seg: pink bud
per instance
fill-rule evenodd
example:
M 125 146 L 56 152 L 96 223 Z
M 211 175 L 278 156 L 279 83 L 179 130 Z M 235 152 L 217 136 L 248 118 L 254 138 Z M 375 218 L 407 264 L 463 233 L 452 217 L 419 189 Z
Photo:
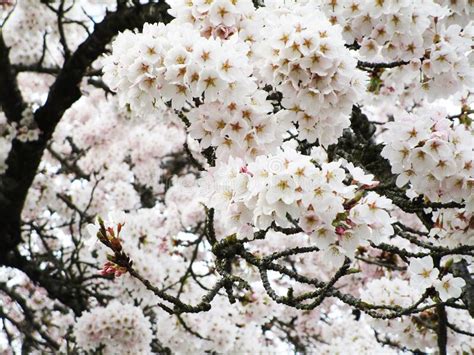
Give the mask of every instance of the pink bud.
M 237 29 L 235 26 L 226 26 L 221 24 L 216 27 L 212 30 L 212 34 L 214 38 L 219 38 L 223 40 L 225 40 L 235 33 Z
M 247 166 L 242 166 L 240 169 L 240 173 L 249 174 L 247 175 L 253 176 L 253 174 L 249 171 Z

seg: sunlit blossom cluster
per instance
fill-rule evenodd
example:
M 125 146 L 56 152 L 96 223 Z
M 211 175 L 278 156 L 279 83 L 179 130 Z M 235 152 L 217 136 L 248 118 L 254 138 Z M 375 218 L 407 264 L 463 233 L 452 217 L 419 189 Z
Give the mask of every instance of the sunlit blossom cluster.
M 446 111 L 442 109 L 423 109 L 408 113 L 397 115 L 394 121 L 384 125 L 387 131 L 384 137 L 385 146 L 381 155 L 390 161 L 393 173 L 398 174 L 397 185 L 403 186 L 409 183 L 416 193 L 422 194 L 431 201 L 440 201 L 445 202 L 454 201 L 459 202 L 472 199 L 474 183 L 474 164 L 473 159 L 474 143 L 471 128 L 461 124 L 457 124 L 448 119 Z
M 413 0 L 399 1 L 391 1 L 339 0 L 330 2 L 323 2 L 322 8 L 333 24 L 339 24 L 343 29 L 343 36 L 348 44 L 357 43 L 360 47 L 358 54 L 362 59 L 375 62 L 413 61 L 418 64 L 418 68 L 413 68 L 413 73 L 419 73 L 412 78 L 416 85 L 417 91 L 423 90 L 428 93 L 429 98 L 447 97 L 460 90 L 470 87 L 474 81 L 469 58 L 472 54 L 471 48 L 473 41 L 472 24 L 465 20 L 466 10 L 469 6 L 466 2 L 458 1 L 448 3 L 441 1 L 417 1 Z M 453 24 L 448 20 L 454 16 L 460 17 L 464 26 Z
M 196 1 L 180 0 L 167 0 L 171 7 L 169 13 L 175 17 L 177 22 L 184 24 L 191 23 L 203 36 L 226 39 L 235 33 L 239 33 L 239 36 L 246 40 L 250 40 L 253 38 L 251 34 L 246 28 L 252 27 L 252 20 L 255 10 L 254 6 L 251 0 L 220 0 L 210 1 L 200 0 Z
M 217 157 L 240 156 L 254 157 L 281 144 L 284 131 L 290 122 L 284 112 L 277 115 L 272 115 L 273 107 L 266 99 L 268 93 L 258 88 L 254 79 L 251 75 L 253 70 L 247 58 L 248 46 L 235 35 L 227 40 L 202 37 L 188 25 L 175 22 L 167 26 L 161 25 L 147 25 L 139 35 L 129 32 L 122 33 L 114 43 L 113 55 L 107 58 L 105 66 L 105 80 L 113 89 L 118 91 L 120 103 L 129 105 L 134 114 L 151 115 L 157 109 L 169 103 L 176 110 L 185 109 L 190 125 L 191 136 L 201 141 L 201 148 L 217 147 Z M 134 46 L 130 48 L 130 41 L 134 41 Z
M 373 192 L 365 193 L 363 187 L 374 185 L 373 176 L 367 176 L 359 169 L 350 164 L 347 169 L 356 176 L 355 184 L 345 184 L 346 173 L 340 162 L 327 163 L 318 168 L 309 156 L 302 155 L 291 148 L 274 155 L 259 156 L 255 161 L 248 164 L 237 158 L 211 169 L 202 183 L 203 189 L 209 193 L 207 204 L 221 212 L 229 235 L 236 232 L 238 238 L 253 238 L 254 231 L 267 229 L 274 224 L 279 227 L 290 228 L 296 225 L 310 237 L 318 247 L 325 251 L 335 265 L 342 265 L 346 256 L 353 256 L 357 247 L 367 241 L 381 242 L 392 234 L 391 219 L 387 211 L 391 209 L 391 201 Z M 210 192 L 208 186 L 213 186 Z
M 259 36 L 251 40 L 239 37 L 238 33 L 226 37 L 202 36 L 188 23 L 181 23 L 178 19 L 167 25 L 146 25 L 141 33 L 124 32 L 114 42 L 112 55 L 107 58 L 104 69 L 106 83 L 119 93 L 120 103 L 130 105 L 133 113 L 146 115 L 169 102 L 174 109 L 186 108 L 191 117 L 210 111 L 214 107 L 226 115 L 224 122 L 236 120 L 234 112 L 248 111 L 248 106 L 265 99 L 265 92 L 257 89 L 257 78 L 281 92 L 283 96 L 282 104 L 289 112 L 288 120 L 298 123 L 299 137 L 310 142 L 318 141 L 325 146 L 335 142 L 349 124 L 348 116 L 352 106 L 363 92 L 366 79 L 364 73 L 356 69 L 356 61 L 346 49 L 339 29 L 328 22 L 323 13 L 319 13 L 320 21 L 316 22 L 306 15 L 308 8 L 298 8 L 294 11 L 283 8 L 273 11 L 262 9 L 257 11 L 254 26 L 260 26 Z M 264 126 L 273 131 L 272 125 L 284 127 L 270 115 L 272 107 L 267 105 L 261 106 L 260 119 L 252 118 L 241 121 L 236 129 L 218 135 L 206 134 L 222 145 L 232 145 L 236 135 L 247 139 L 238 150 L 249 151 L 255 156 L 255 145 L 269 143 L 254 136 Z M 209 122 L 205 131 L 214 131 L 213 123 Z M 279 143 L 278 139 L 273 138 L 270 143 Z M 202 131 L 198 138 L 205 138 Z M 253 43 L 258 40 L 258 47 Z M 225 127 L 217 127 L 219 131 Z
M 352 106 L 363 94 L 367 79 L 364 73 L 356 69 L 357 62 L 346 47 L 339 27 L 331 25 L 325 15 L 312 6 L 290 6 L 292 7 L 264 8 L 258 10 L 263 25 L 257 53 L 260 57 L 259 73 L 267 83 L 283 93 L 282 106 L 292 113 L 292 120 L 298 123 L 299 137 L 311 143 L 318 141 L 321 145 L 326 146 L 336 142 L 343 130 L 349 126 L 348 116 Z
M 276 114 L 269 114 L 273 109 L 272 105 L 266 100 L 267 93 L 262 90 L 258 90 L 244 101 L 232 101 L 226 105 L 219 102 L 205 103 L 190 111 L 187 117 L 191 124 L 189 130 L 190 136 L 200 141 L 200 147 L 204 149 L 211 146 L 216 147 L 216 157 L 225 160 L 230 156 L 253 159 L 257 156 L 273 151 L 283 142 L 283 136 L 291 124 L 287 112 L 281 111 Z
M 474 86 L 474 75 L 472 69 L 472 59 L 474 54 L 472 48 L 474 41 L 474 28 L 472 22 L 464 27 L 454 24 L 448 27 L 440 26 L 441 28 L 433 34 L 432 44 L 427 50 L 429 57 L 423 61 L 421 66 L 422 72 L 421 89 L 427 91 L 430 99 L 442 97 L 448 97 L 453 94 Z
M 164 103 L 170 101 L 173 108 L 180 109 L 189 105 L 197 105 L 200 101 L 207 103 L 219 101 L 226 105 L 233 99 L 243 99 L 255 91 L 256 85 L 250 77 L 252 69 L 246 56 L 249 47 L 235 36 L 227 41 L 211 38 L 206 39 L 193 30 L 192 25 L 172 23 L 166 26 L 162 24 L 157 25 L 147 24 L 141 33 L 123 32 L 113 44 L 113 55 L 107 58 L 104 69 L 106 83 L 119 93 L 121 103 L 130 105 L 131 109 L 138 114 L 152 114 L 154 107 L 163 107 Z
M 435 18 L 446 16 L 449 12 L 431 0 L 425 1 L 408 0 L 398 1 L 340 0 L 326 3 L 323 8 L 328 15 L 332 23 L 340 24 L 343 28 L 343 36 L 349 44 L 356 42 L 361 45 L 360 55 L 369 60 L 379 60 L 383 58 L 390 61 L 418 59 L 423 56 L 425 50 L 424 46 L 426 31 L 434 24 Z

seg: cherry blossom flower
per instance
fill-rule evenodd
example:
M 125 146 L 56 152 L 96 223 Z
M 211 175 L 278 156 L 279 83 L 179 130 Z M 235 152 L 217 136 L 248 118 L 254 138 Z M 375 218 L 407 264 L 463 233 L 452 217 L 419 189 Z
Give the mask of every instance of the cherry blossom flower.
M 444 302 L 451 298 L 459 298 L 462 292 L 462 288 L 465 286 L 465 282 L 462 278 L 458 277 L 454 277 L 450 274 L 444 276 L 441 280 L 436 280 L 434 283 L 435 288 L 438 292 L 440 299 Z
M 423 290 L 432 286 L 437 278 L 439 274 L 439 270 L 433 266 L 433 260 L 431 256 L 427 256 L 420 259 L 412 259 L 409 266 L 408 270 L 410 274 L 410 282 L 412 286 Z

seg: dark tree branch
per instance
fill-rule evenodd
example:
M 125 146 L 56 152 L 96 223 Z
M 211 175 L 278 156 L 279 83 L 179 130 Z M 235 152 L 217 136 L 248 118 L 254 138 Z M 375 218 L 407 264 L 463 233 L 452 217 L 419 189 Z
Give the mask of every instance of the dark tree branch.
M 90 176 L 83 171 L 79 166 L 73 162 L 69 162 L 68 159 L 63 157 L 50 146 L 48 146 L 47 150 L 61 165 L 62 167 L 66 172 L 75 174 L 78 178 L 89 180 Z
M 444 305 L 438 305 L 436 308 L 437 313 L 438 317 L 437 338 L 438 347 L 440 355 L 446 355 L 447 353 L 447 328 L 448 322 L 446 310 Z
M 428 230 L 432 228 L 433 223 L 431 219 L 431 215 L 424 212 L 424 208 L 432 207 L 433 209 L 447 207 L 457 207 L 462 206 L 454 203 L 447 205 L 429 204 L 425 204 L 422 199 L 412 200 L 406 197 L 405 190 L 397 187 L 395 183 L 396 179 L 396 175 L 392 174 L 390 163 L 380 155 L 383 148 L 383 144 L 377 144 L 373 138 L 376 128 L 362 112 L 359 107 L 354 106 L 352 111 L 351 120 L 351 129 L 344 132 L 343 136 L 339 139 L 338 143 L 329 147 L 328 153 L 330 160 L 335 160 L 339 158 L 344 158 L 362 167 L 368 172 L 373 174 L 378 181 L 382 181 L 385 183 L 373 190 L 391 199 L 393 203 L 406 212 L 411 213 L 415 213 Z
M 58 27 L 58 31 L 60 35 L 60 42 L 63 48 L 64 54 L 64 59 L 67 60 L 69 59 L 71 55 L 71 51 L 67 43 L 64 26 L 64 18 L 65 12 L 67 12 L 68 11 L 64 9 L 65 1 L 66 0 L 61 0 L 61 1 L 56 13 L 57 15 Z
M 24 102 L 20 91 L 18 87 L 15 71 L 10 63 L 9 54 L 10 49 L 7 47 L 3 37 L 2 29 L 0 27 L 0 103 L 0 107 L 4 112 L 9 122 L 18 122 L 21 120 L 23 111 L 26 106 Z
M 405 61 L 401 61 L 386 63 L 375 63 L 360 61 L 359 60 L 357 66 L 362 69 L 370 68 L 371 69 L 393 68 L 409 64 L 411 62 Z
M 466 306 L 471 317 L 474 317 L 474 279 L 472 278 L 468 268 L 467 262 L 466 260 L 462 260 L 453 264 L 452 269 L 455 276 L 463 278 L 466 283 L 461 298 Z
M 163 2 L 125 7 L 113 13 L 107 13 L 102 22 L 96 24 L 93 32 L 77 49 L 65 63 L 50 90 L 46 103 L 34 113 L 34 118 L 41 132 L 38 141 L 24 142 L 14 140 L 7 161 L 8 169 L 0 178 L 0 235 L 2 239 L 2 247 L 0 251 L 0 263 L 19 268 L 27 273 L 33 280 L 38 282 L 54 296 L 69 305 L 76 301 L 60 291 L 56 292 L 55 287 L 49 280 L 48 275 L 42 275 L 39 269 L 34 272 L 28 268 L 28 262 L 15 252 L 16 247 L 21 241 L 21 212 L 29 189 L 35 176 L 44 151 L 57 125 L 65 111 L 81 97 L 80 84 L 88 69 L 95 60 L 105 52 L 106 45 L 120 32 L 129 29 L 139 28 L 145 23 L 163 22 L 168 23 L 172 17 L 167 13 L 168 5 Z M 21 117 L 23 102 L 15 81 L 14 73 L 8 60 L 8 50 L 0 36 L 0 76 L 2 83 L 0 87 L 0 101 L 10 120 L 18 121 Z M 84 306 L 71 305 L 78 312 Z
M 42 66 L 41 63 L 38 65 L 12 64 L 12 68 L 17 72 L 29 72 L 49 74 L 53 75 L 57 75 L 61 72 L 62 68 L 54 66 Z M 85 76 L 101 76 L 102 72 L 100 71 L 102 70 L 88 69 L 84 75 Z
M 7 295 L 21 307 L 24 316 L 27 323 L 35 329 L 48 344 L 52 349 L 59 350 L 59 344 L 44 331 L 39 323 L 35 320 L 35 316 L 32 310 L 28 307 L 27 303 L 24 298 L 13 289 L 9 288 L 5 283 L 0 283 L 0 290 L 4 292 Z

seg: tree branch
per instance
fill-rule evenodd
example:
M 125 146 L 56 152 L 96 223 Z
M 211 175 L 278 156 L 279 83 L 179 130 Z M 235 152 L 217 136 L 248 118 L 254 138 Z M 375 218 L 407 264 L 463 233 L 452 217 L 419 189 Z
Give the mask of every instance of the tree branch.
M 21 93 L 18 87 L 15 70 L 13 68 L 10 62 L 9 55 L 9 48 L 7 47 L 3 37 L 2 29 L 0 27 L 0 102 L 0 106 L 4 112 L 9 122 L 19 122 L 22 117 L 22 113 L 26 105 L 23 100 Z
M 93 32 L 77 49 L 65 63 L 50 90 L 46 103 L 34 113 L 34 118 L 41 131 L 38 141 L 22 142 L 14 140 L 7 161 L 8 170 L 0 178 L 0 235 L 2 239 L 2 247 L 0 251 L 0 263 L 24 270 L 28 263 L 21 259 L 19 254 L 14 252 L 21 239 L 21 212 L 29 189 L 32 183 L 48 142 L 51 138 L 56 127 L 65 111 L 81 97 L 80 84 L 87 70 L 96 59 L 105 52 L 106 45 L 121 31 L 141 27 L 144 23 L 163 22 L 168 23 L 172 17 L 167 13 L 168 5 L 163 2 L 125 7 L 113 13 L 107 13 L 102 22 L 96 25 Z M 21 96 L 16 88 L 13 71 L 8 60 L 8 49 L 0 38 L 0 76 L 3 80 L 0 86 L 0 101 L 10 119 L 15 120 L 20 120 L 23 102 Z M 49 278 L 38 275 L 31 275 L 31 269 L 27 274 L 49 291 L 54 291 L 54 285 L 48 282 Z M 60 292 L 53 292 L 52 294 L 68 305 L 75 301 Z M 71 305 L 76 312 L 83 306 Z

